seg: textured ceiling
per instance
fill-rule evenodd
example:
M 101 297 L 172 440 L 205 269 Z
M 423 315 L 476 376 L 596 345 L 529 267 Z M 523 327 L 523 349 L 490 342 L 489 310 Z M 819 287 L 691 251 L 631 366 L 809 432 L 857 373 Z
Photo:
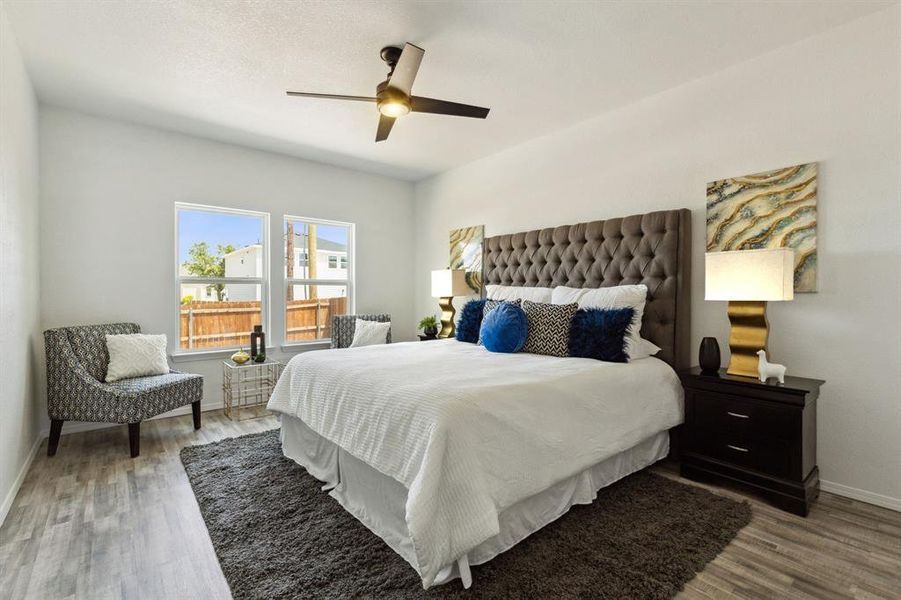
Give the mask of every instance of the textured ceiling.
M 362 2 L 90 1 L 2 0 L 42 102 L 413 180 L 440 172 L 708 74 L 893 4 L 889 2 L 708 2 Z M 387 71 L 378 54 L 381 46 L 409 41 L 427 50 L 414 89 L 415 94 L 491 107 L 487 121 L 417 114 L 400 119 L 386 143 L 374 144 L 377 112 L 371 104 L 285 97 L 285 89 L 370 96 Z

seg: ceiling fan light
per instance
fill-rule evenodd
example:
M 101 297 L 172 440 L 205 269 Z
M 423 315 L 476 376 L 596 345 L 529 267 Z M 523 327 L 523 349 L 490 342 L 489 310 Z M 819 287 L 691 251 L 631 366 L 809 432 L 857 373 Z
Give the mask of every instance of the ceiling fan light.
M 395 118 L 406 115 L 410 112 L 410 106 L 405 103 L 397 101 L 388 101 L 377 104 L 380 113 L 385 116 Z

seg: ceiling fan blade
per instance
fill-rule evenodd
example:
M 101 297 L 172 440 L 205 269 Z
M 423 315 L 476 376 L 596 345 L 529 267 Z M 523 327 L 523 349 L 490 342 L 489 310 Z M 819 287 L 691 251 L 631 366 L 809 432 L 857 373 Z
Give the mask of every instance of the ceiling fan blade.
M 388 87 L 399 91 L 408 96 L 410 95 L 413 83 L 417 73 L 424 54 L 424 50 L 412 44 L 406 43 L 389 79 L 388 83 Z
M 324 94 L 290 91 L 285 92 L 288 96 L 307 97 L 326 99 L 331 99 L 370 102 L 376 102 L 377 98 L 373 97 L 355 96 L 344 95 Z
M 441 100 L 415 96 L 410 96 L 412 112 L 429 113 L 485 119 L 491 109 L 481 107 Z
M 375 142 L 383 141 L 387 139 L 397 118 L 380 115 Z

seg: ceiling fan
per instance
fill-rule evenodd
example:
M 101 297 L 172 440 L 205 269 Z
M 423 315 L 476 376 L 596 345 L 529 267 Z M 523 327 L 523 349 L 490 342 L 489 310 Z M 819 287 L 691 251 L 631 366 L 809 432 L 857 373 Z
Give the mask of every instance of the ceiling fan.
M 377 85 L 375 97 L 355 96 L 288 91 L 286 95 L 293 96 L 358 101 L 376 103 L 380 116 L 375 141 L 379 142 L 387 139 L 396 119 L 411 112 L 439 114 L 485 119 L 491 109 L 447 101 L 411 95 L 412 86 L 424 54 L 424 50 L 407 42 L 403 48 L 390 46 L 382 49 L 380 55 L 390 68 L 387 79 Z

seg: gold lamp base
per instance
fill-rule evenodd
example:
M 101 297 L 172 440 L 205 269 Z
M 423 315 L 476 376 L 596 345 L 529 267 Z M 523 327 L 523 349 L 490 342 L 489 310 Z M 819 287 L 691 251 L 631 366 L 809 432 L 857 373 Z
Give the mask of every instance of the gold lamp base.
M 728 305 L 728 315 L 731 326 L 729 343 L 731 355 L 727 373 L 731 375 L 750 377 L 757 377 L 759 358 L 756 353 L 762 349 L 767 351 L 768 333 L 768 323 L 766 315 L 766 301 L 730 301 Z
M 441 309 L 441 329 L 438 334 L 438 338 L 450 338 L 455 336 L 455 330 L 454 317 L 456 312 L 452 302 L 453 297 L 439 297 L 439 306 Z

